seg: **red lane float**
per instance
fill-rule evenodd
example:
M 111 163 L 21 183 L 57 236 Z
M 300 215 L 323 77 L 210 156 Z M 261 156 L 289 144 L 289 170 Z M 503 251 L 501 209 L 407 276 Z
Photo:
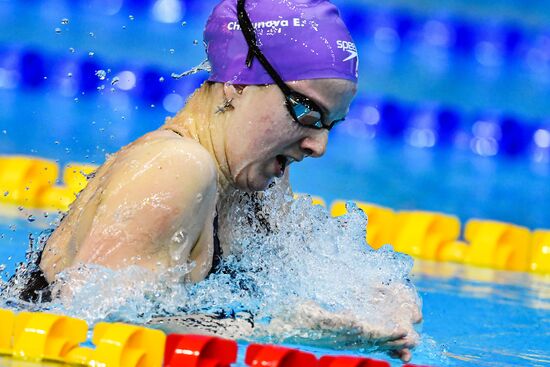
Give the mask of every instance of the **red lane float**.
M 228 367 L 237 360 L 238 347 L 236 342 L 232 340 L 228 340 L 210 336 L 198 335 L 184 335 L 172 334 L 167 337 L 165 349 L 165 356 L 164 367 Z
M 323 356 L 319 361 L 318 367 L 390 367 L 390 364 L 384 361 L 370 359 L 368 358 L 357 357 L 343 356 Z
M 267 367 L 317 367 L 317 359 L 313 354 L 289 348 L 279 346 L 269 345 L 252 344 L 248 346 L 245 357 L 245 362 L 247 366 L 254 367 L 258 366 Z

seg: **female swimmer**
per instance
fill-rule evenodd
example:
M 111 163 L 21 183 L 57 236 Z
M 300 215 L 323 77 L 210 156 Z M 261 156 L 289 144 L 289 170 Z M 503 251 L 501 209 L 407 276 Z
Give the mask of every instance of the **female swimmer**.
M 38 268 L 24 293 L 31 300 L 41 294 L 45 300 L 47 291 L 60 272 L 82 263 L 92 263 L 115 269 L 137 265 L 156 271 L 193 261 L 195 265 L 185 280 L 192 282 L 201 281 L 213 271 L 220 255 L 232 252 L 217 237 L 217 213 L 223 198 L 235 190 L 251 192 L 265 190 L 275 177 L 282 177 L 290 164 L 308 157 L 321 157 L 325 152 L 329 130 L 345 117 L 357 89 L 358 65 L 357 50 L 336 7 L 327 0 L 254 0 L 223 0 L 213 11 L 205 28 L 204 39 L 211 70 L 208 81 L 195 91 L 181 111 L 157 130 L 147 134 L 110 157 L 98 170 L 49 239 L 40 259 Z M 408 360 L 413 342 L 402 333 L 397 335 L 377 335 L 382 343 L 387 343 L 395 356 Z

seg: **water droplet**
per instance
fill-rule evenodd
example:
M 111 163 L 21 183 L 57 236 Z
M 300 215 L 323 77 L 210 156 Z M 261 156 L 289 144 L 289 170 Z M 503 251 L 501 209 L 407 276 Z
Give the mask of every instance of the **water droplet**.
M 27 221 L 31 223 L 35 221 L 36 219 L 33 215 L 29 215 L 27 218 Z
M 56 34 L 60 34 L 62 32 L 61 28 L 57 28 L 59 27 L 55 28 L 55 32 Z
M 25 210 L 24 209 L 23 206 L 18 206 L 18 210 L 21 211 Z
M 44 212 L 43 215 L 46 219 L 49 215 L 49 213 L 48 212 Z
M 69 19 L 65 18 L 64 17 L 61 21 L 61 24 L 65 25 L 69 24 Z
M 9 191 L 5 191 L 4 194 L 5 197 L 9 195 Z
M 187 24 L 186 20 L 185 22 L 184 20 L 181 24 L 182 26 L 186 26 Z
M 93 32 L 89 32 L 89 36 L 91 37 L 95 37 L 95 33 Z
M 125 30 L 126 28 L 125 24 L 124 26 L 123 24 L 122 29 Z
M 74 101 L 77 102 L 80 100 L 76 97 L 75 99 L 74 97 Z
M 59 145 L 61 143 L 58 141 L 54 141 L 55 146 L 56 145 Z
M 89 57 L 93 57 L 95 54 L 96 53 L 92 51 L 91 50 L 88 54 Z
M 114 77 L 111 82 L 111 86 L 112 84 L 113 86 L 118 83 L 120 79 L 118 77 Z
M 164 77 L 161 76 L 159 79 L 159 83 L 160 81 L 161 83 L 165 81 Z
M 172 49 L 169 49 L 170 54 L 174 54 L 175 53 L 175 49 L 171 48 Z
M 105 80 L 106 76 L 107 73 L 103 70 L 100 69 L 95 72 L 95 75 L 101 80 Z
M 198 45 L 199 43 L 199 41 L 195 39 L 193 42 L 194 45 Z
M 75 53 L 75 48 L 71 47 L 69 49 L 70 54 L 71 53 Z
M 151 108 L 155 108 L 155 104 L 151 104 L 150 106 Z
M 16 231 L 16 227 L 17 229 L 16 225 L 13 224 L 9 226 L 9 229 L 12 231 Z M 10 258 L 7 259 L 10 260 Z
M 11 261 L 12 260 L 12 256 L 8 256 L 8 261 Z M 15 228 L 15 225 L 12 226 Z
M 129 15 L 128 18 L 133 21 L 135 18 L 133 15 Z
M 0 264 L 0 271 L 5 271 L 6 267 L 6 265 L 4 264 Z M 3 238 L 4 237 L 3 234 L 0 238 Z
M 97 87 L 97 90 L 100 91 L 105 89 L 105 85 L 101 85 Z
M 67 75 L 67 77 L 72 78 L 73 75 L 70 71 Z

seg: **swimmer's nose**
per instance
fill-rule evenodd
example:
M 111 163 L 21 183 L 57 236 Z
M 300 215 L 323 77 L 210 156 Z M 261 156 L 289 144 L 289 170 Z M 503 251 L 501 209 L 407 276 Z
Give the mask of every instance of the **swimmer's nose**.
M 300 147 L 306 156 L 316 157 L 314 158 L 321 157 L 325 153 L 328 140 L 328 131 L 323 129 L 324 130 L 316 130 L 306 137 L 300 142 Z

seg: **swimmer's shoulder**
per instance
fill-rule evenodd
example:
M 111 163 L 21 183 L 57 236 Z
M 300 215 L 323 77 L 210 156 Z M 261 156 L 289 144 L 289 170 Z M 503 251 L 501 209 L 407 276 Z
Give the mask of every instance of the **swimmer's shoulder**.
M 203 187 L 217 184 L 217 169 L 214 160 L 209 152 L 203 146 L 193 139 L 179 135 L 173 131 L 165 130 L 156 130 L 145 135 L 134 143 L 128 146 L 121 151 L 117 158 L 119 164 L 123 164 L 132 165 L 132 162 L 138 161 L 147 166 L 151 170 L 162 176 L 167 176 L 175 180 L 181 179 L 186 181 L 189 185 L 190 180 Z

